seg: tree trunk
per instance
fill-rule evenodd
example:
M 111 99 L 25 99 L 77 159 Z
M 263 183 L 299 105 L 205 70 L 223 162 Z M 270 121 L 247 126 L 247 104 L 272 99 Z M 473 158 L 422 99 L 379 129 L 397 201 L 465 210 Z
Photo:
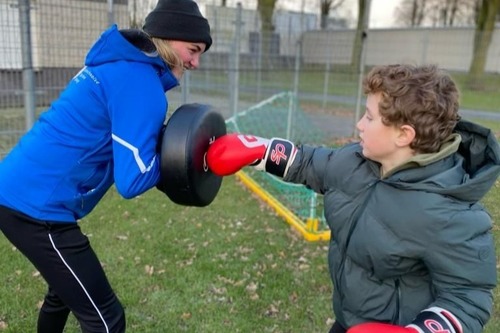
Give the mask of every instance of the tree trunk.
M 272 35 L 274 31 L 274 28 L 272 20 L 273 13 L 276 0 L 258 0 L 257 9 L 259 13 L 261 22 L 261 32 L 260 45 L 262 54 L 267 63 L 267 68 L 272 67 L 271 51 Z
M 495 23 L 495 19 L 499 9 L 500 0 L 483 0 L 476 25 L 473 49 L 473 57 L 469 69 L 467 80 L 467 86 L 471 89 L 480 90 L 484 88 L 481 82 L 482 77 L 484 74 L 486 63 L 487 55 L 492 38 Z
M 366 10 L 367 0 L 358 0 L 358 11 L 357 26 L 353 46 L 351 62 L 351 66 L 353 73 L 359 72 L 361 59 L 363 39 L 366 33 L 364 30 L 364 18 Z
M 332 1 L 326 0 L 321 0 L 320 3 L 320 26 L 321 30 L 325 30 L 327 27 L 327 22 L 329 14 Z

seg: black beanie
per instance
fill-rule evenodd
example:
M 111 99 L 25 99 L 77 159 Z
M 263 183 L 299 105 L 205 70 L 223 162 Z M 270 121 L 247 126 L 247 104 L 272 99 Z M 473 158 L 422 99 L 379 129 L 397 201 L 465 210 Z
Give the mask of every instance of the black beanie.
M 212 39 L 210 35 L 210 27 L 208 22 L 202 15 L 198 7 L 197 3 L 191 0 L 159 0 L 155 8 L 147 15 L 143 29 L 147 33 L 152 37 L 156 37 L 164 39 L 201 43 L 206 43 L 205 52 L 209 49 L 212 43 Z

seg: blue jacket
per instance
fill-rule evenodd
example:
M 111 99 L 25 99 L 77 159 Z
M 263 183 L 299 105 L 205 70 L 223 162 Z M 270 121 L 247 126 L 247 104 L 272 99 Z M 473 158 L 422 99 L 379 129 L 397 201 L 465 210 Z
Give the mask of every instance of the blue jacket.
M 89 213 L 113 184 L 124 198 L 132 198 L 155 186 L 159 180 L 159 156 L 156 148 L 160 131 L 165 119 L 168 105 L 165 92 L 179 84 L 162 59 L 158 56 L 152 43 L 139 30 L 119 31 L 115 25 L 104 32 L 92 47 L 87 55 L 83 69 L 74 76 L 60 96 L 40 117 L 31 130 L 26 133 L 12 150 L 0 163 L 0 204 L 11 208 L 37 219 L 58 222 L 73 222 Z

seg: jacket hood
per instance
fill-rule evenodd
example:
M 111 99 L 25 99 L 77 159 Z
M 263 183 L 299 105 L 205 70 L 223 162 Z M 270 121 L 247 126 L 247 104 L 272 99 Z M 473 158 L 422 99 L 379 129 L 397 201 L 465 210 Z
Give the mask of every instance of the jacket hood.
M 135 29 L 125 30 L 118 30 L 117 25 L 113 25 L 104 31 L 88 52 L 85 61 L 85 66 L 97 66 L 118 61 L 127 61 L 143 63 L 152 65 L 157 71 L 160 79 L 166 91 L 178 85 L 178 81 L 172 73 L 170 69 L 158 54 L 154 45 L 144 32 Z
M 435 162 L 418 168 L 407 169 L 393 175 L 390 179 L 397 178 L 398 184 L 394 184 L 395 186 L 432 192 L 453 197 L 468 202 L 477 202 L 492 188 L 500 173 L 500 147 L 498 141 L 491 130 L 474 123 L 461 119 L 453 131 L 461 137 L 457 152 Z

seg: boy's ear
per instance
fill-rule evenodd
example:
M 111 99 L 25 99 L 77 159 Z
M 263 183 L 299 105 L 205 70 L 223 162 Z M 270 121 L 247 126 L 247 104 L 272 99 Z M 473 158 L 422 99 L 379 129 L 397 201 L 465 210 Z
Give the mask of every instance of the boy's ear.
M 400 147 L 405 147 L 409 146 L 414 139 L 416 134 L 415 130 L 412 126 L 408 125 L 402 125 L 399 129 L 399 134 L 397 138 L 396 139 L 396 145 Z

